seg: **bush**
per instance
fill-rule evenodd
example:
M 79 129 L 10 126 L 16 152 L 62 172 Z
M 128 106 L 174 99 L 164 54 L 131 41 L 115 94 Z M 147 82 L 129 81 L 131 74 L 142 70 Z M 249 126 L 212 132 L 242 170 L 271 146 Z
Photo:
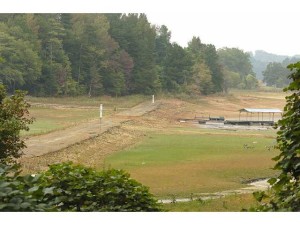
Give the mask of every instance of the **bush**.
M 0 187 L 11 187 L 5 191 L 5 196 L 0 193 L 0 209 L 3 211 L 97 211 L 119 212 L 156 211 L 161 211 L 160 206 L 150 193 L 147 187 L 130 178 L 129 174 L 121 170 L 112 169 L 99 172 L 86 167 L 69 163 L 51 165 L 49 170 L 34 177 L 28 175 L 23 177 L 16 175 L 9 177 L 6 171 L 2 173 Z M 21 207 L 14 207 L 13 202 L 23 205 Z M 18 201 L 15 200 L 17 195 Z
M 42 198 L 46 197 L 49 190 L 41 185 L 41 175 L 31 176 L 33 175 L 20 176 L 19 166 L 17 164 L 13 165 L 8 165 L 0 164 L 0 211 L 16 211 L 20 212 L 25 211 L 55 211 L 55 208 L 50 204 L 46 203 Z

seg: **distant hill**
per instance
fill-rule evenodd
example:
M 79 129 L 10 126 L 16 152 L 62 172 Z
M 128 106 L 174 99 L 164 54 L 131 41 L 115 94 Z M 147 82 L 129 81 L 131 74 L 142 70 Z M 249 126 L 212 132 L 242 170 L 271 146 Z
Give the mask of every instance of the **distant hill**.
M 271 62 L 277 62 L 284 63 L 284 65 L 295 62 L 300 60 L 300 55 L 291 56 L 285 55 L 278 55 L 261 50 L 258 50 L 253 54 L 250 53 L 251 57 L 250 59 L 253 67 L 253 71 L 256 73 L 256 77 L 260 80 L 264 79 L 263 78 L 262 72 L 265 70 L 267 65 Z

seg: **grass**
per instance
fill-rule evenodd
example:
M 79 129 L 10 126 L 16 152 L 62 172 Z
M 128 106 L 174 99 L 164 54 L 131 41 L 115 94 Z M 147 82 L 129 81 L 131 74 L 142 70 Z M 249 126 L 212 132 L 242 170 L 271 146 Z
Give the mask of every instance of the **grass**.
M 253 136 L 243 135 L 241 131 L 239 135 L 209 134 L 154 134 L 149 136 L 141 143 L 124 151 L 118 152 L 105 159 L 106 164 L 114 168 L 124 169 L 130 173 L 133 178 L 150 187 L 150 191 L 159 197 L 169 197 L 173 195 L 177 197 L 188 197 L 192 193 L 213 192 L 240 188 L 246 186 L 244 182 L 252 179 L 268 177 L 274 175 L 274 171 L 270 168 L 274 166 L 271 158 L 275 156 L 277 152 L 274 150 L 268 150 L 267 146 L 274 144 L 274 139 L 261 136 Z M 251 146 L 245 150 L 244 145 Z
M 31 103 L 55 104 L 58 104 L 68 106 L 82 106 L 99 107 L 100 104 L 103 104 L 104 107 L 109 108 L 115 108 L 113 107 L 122 108 L 129 108 L 134 106 L 142 102 L 147 100 L 151 101 L 152 96 L 136 95 L 129 95 L 131 96 L 127 96 L 117 97 L 117 98 L 109 96 L 93 97 L 90 98 L 86 96 L 68 97 L 37 97 L 27 96 L 26 100 Z
M 163 209 L 167 211 L 176 212 L 239 212 L 243 209 L 247 209 L 251 207 L 256 205 L 256 202 L 252 194 L 242 194 L 238 195 L 234 195 L 228 196 L 221 198 L 203 201 L 196 200 L 188 202 L 179 202 L 168 204 L 163 204 Z
M 104 110 L 104 116 L 110 115 L 116 107 L 118 111 L 132 107 L 146 100 L 151 100 L 151 96 L 137 95 L 114 98 L 109 96 L 105 96 L 94 98 L 89 98 L 84 96 L 74 97 L 50 97 L 44 98 L 27 96 L 26 99 L 32 106 L 29 111 L 31 116 L 35 118 L 34 123 L 29 126 L 30 128 L 29 132 L 22 132 L 21 135 L 26 136 L 39 135 L 66 128 L 91 119 L 99 117 L 99 108 L 100 103 L 103 104 Z
M 22 132 L 21 135 L 26 136 L 42 134 L 72 126 L 84 121 L 98 117 L 98 109 L 86 109 L 64 108 L 59 108 L 39 107 L 34 106 L 30 108 L 30 115 L 35 118 L 34 123 L 29 126 L 30 130 L 27 132 Z

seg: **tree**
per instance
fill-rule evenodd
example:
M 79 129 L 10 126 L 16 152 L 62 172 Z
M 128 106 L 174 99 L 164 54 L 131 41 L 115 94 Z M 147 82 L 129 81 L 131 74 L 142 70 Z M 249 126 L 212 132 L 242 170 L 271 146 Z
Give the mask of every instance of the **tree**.
M 71 16 L 71 22 L 75 40 L 73 42 L 72 48 L 68 48 L 72 57 L 72 65 L 73 77 L 82 85 L 86 86 L 89 95 L 100 95 L 104 93 L 113 94 L 119 94 L 126 91 L 125 81 L 129 79 L 133 66 L 132 59 L 125 51 L 121 49 L 119 45 L 109 34 L 110 26 L 108 19 L 104 14 L 97 14 L 93 15 L 87 14 L 76 14 Z M 72 43 L 70 39 L 68 43 Z
M 0 63 L 0 81 L 8 87 L 9 91 L 13 92 L 17 88 L 27 85 L 33 84 L 40 76 L 41 72 L 41 62 L 36 51 L 35 52 L 32 45 L 30 42 L 20 39 L 18 39 L 12 35 L 14 29 L 18 27 L 10 28 L 3 24 L 0 24 L 0 40 L 1 44 L 0 49 L 0 55 L 2 59 Z
M 229 79 L 234 75 L 235 78 L 239 77 L 238 76 L 233 74 L 237 74 L 239 75 L 240 79 L 240 81 L 235 83 L 234 87 L 250 89 L 254 89 L 258 86 L 258 82 L 252 69 L 251 59 L 251 55 L 249 53 L 245 53 L 244 51 L 237 48 L 223 48 L 218 50 L 218 54 L 220 59 L 221 64 L 224 68 L 225 73 L 227 73 L 226 78 Z M 232 81 L 226 81 L 225 79 L 225 85 L 231 82 Z
M 248 74 L 245 79 L 245 88 L 248 89 L 254 89 L 258 87 L 258 82 L 254 75 Z
M 223 91 L 224 87 L 224 75 L 221 66 L 219 62 L 219 57 L 216 50 L 215 46 L 211 44 L 205 44 L 201 43 L 201 41 L 199 37 L 193 37 L 191 41 L 188 44 L 187 50 L 192 57 L 193 59 L 194 64 L 198 64 L 199 60 L 206 64 L 210 71 L 211 75 L 211 80 L 213 85 L 212 92 L 219 92 Z
M 200 62 L 194 65 L 193 70 L 193 80 L 192 85 L 195 86 L 195 91 L 202 94 L 207 95 L 213 92 L 213 84 L 211 78 L 211 73 L 209 69 L 206 64 L 200 61 Z
M 33 120 L 29 116 L 28 108 L 31 106 L 24 100 L 25 92 L 17 91 L 10 97 L 6 97 L 6 91 L 4 86 L 0 83 L 0 163 L 7 164 L 12 163 L 18 158 L 22 155 L 22 149 L 26 146 L 24 142 L 20 137 L 20 131 L 25 130 L 29 130 L 28 126 Z
M 289 72 L 290 71 L 286 68 L 280 63 L 276 62 L 271 62 L 273 63 L 269 63 L 266 68 L 263 72 L 263 81 L 269 86 L 273 86 L 282 88 L 282 87 L 286 86 L 289 82 L 288 76 Z
M 163 67 L 165 65 L 165 61 L 169 50 L 171 46 L 170 40 L 171 38 L 171 33 L 165 25 L 163 25 L 159 27 L 156 27 L 156 37 L 155 41 L 156 55 L 156 63 L 161 66 Z
M 163 86 L 165 90 L 176 92 L 180 91 L 180 90 L 184 85 L 188 85 L 192 80 L 192 59 L 190 56 L 182 47 L 175 43 L 173 43 L 169 49 L 165 60 L 164 75 L 162 78 Z
M 224 86 L 224 75 L 222 70 L 221 65 L 219 62 L 219 57 L 216 50 L 215 46 L 211 44 L 207 44 L 209 45 L 205 45 L 203 51 L 203 57 L 205 62 L 209 68 L 211 72 L 212 76 L 212 82 L 214 86 L 214 91 L 217 92 L 222 92 L 224 89 L 223 84 Z
M 110 30 L 110 33 L 113 39 L 117 41 L 122 49 L 124 50 L 132 57 L 134 65 L 131 76 L 129 82 L 127 79 L 126 84 L 130 82 L 129 93 L 139 93 L 152 94 L 160 89 L 161 85 L 158 72 L 157 73 L 156 60 L 155 44 L 156 32 L 155 27 L 149 23 L 145 14 L 133 14 L 132 13 L 125 15 L 126 14 L 121 15 L 119 14 L 113 15 L 109 14 L 108 17 L 111 22 L 112 26 Z
M 224 69 L 224 88 L 226 92 L 230 88 L 237 88 L 240 83 L 241 83 L 241 79 L 240 74 L 226 69 Z
M 67 34 L 60 20 L 60 14 L 37 14 L 37 22 L 39 27 L 38 34 L 39 39 L 41 42 L 41 58 L 43 63 L 42 70 L 42 74 L 38 82 L 38 87 L 36 91 L 41 95 L 49 95 L 68 94 L 68 88 L 67 84 L 71 79 L 71 71 L 70 62 L 68 56 L 63 48 L 63 37 Z
M 241 77 L 245 77 L 249 74 L 254 74 L 253 70 L 252 69 L 252 65 L 250 59 L 250 55 L 249 53 L 245 53 L 244 51 L 237 48 L 223 48 L 218 50 L 218 54 L 219 56 L 220 62 L 223 66 L 229 70 L 240 74 Z
M 287 66 L 293 72 L 288 76 L 292 81 L 284 91 L 292 91 L 291 95 L 286 97 L 287 104 L 284 108 L 284 113 L 282 119 L 279 120 L 275 128 L 279 128 L 276 140 L 277 143 L 275 147 L 280 151 L 280 154 L 272 159 L 277 162 L 274 169 L 280 170 L 281 174 L 277 177 L 269 179 L 268 181 L 272 186 L 270 193 L 260 192 L 254 193 L 255 198 L 261 203 L 258 207 L 249 209 L 252 211 L 300 211 L 300 205 L 299 199 L 300 193 L 300 141 L 299 137 L 300 131 L 300 122 L 299 118 L 300 112 L 300 101 L 299 97 L 300 93 L 300 62 Z

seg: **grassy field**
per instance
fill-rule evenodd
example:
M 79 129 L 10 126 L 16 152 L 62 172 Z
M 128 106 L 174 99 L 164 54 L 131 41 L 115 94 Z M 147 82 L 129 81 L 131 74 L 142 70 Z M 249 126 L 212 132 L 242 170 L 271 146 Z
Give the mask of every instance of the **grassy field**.
M 55 104 L 58 104 L 68 106 L 82 106 L 99 107 L 99 104 L 103 104 L 106 107 L 111 108 L 115 107 L 122 108 L 129 108 L 142 102 L 147 100 L 151 101 L 151 96 L 137 95 L 129 95 L 131 96 L 127 96 L 117 97 L 117 98 L 109 96 L 93 97 L 90 98 L 86 96 L 68 97 L 37 97 L 27 96 L 26 100 L 31 103 Z
M 27 132 L 22 132 L 21 135 L 27 135 L 25 136 L 36 135 L 46 133 L 56 130 L 62 129 L 88 120 L 90 119 L 97 118 L 99 113 L 97 109 L 85 109 L 63 108 L 39 107 L 32 106 L 29 110 L 31 116 L 35 118 L 34 123 L 29 126 L 30 130 Z
M 236 195 L 228 196 L 221 198 L 203 201 L 200 201 L 196 199 L 192 201 L 188 202 L 177 202 L 169 204 L 165 204 L 163 205 L 163 209 L 168 212 L 239 212 L 243 209 L 249 209 L 251 206 L 255 206 L 257 203 L 254 198 L 252 194 L 239 194 L 241 195 Z
M 268 177 L 274 175 L 274 171 L 270 169 L 273 165 L 271 158 L 278 154 L 274 149 L 270 150 L 268 147 L 274 144 L 274 137 L 270 136 L 269 132 L 265 135 L 264 131 L 260 131 L 260 135 L 254 135 L 246 131 L 241 131 L 238 133 L 228 134 L 215 132 L 214 134 L 208 133 L 190 134 L 192 133 L 169 134 L 159 133 L 150 135 L 141 143 L 124 151 L 119 152 L 112 155 L 105 160 L 106 165 L 111 167 L 123 169 L 130 172 L 133 177 L 149 187 L 152 193 L 159 197 L 169 197 L 173 195 L 177 197 L 188 197 L 192 193 L 194 194 L 206 192 L 213 192 L 240 188 L 245 186 L 244 182 L 254 179 Z
M 22 132 L 21 135 L 26 136 L 37 135 L 42 134 L 72 126 L 85 121 L 99 117 L 99 108 L 100 103 L 103 104 L 104 110 L 103 114 L 106 116 L 110 115 L 114 112 L 115 108 L 119 111 L 132 107 L 148 99 L 150 101 L 151 97 L 140 95 L 133 95 L 131 96 L 113 98 L 109 96 L 105 96 L 96 98 L 80 97 L 69 97 L 57 98 L 53 97 L 47 98 L 27 97 L 26 100 L 32 105 L 29 111 L 31 116 L 35 118 L 34 123 L 29 126 L 30 128 L 29 132 Z

